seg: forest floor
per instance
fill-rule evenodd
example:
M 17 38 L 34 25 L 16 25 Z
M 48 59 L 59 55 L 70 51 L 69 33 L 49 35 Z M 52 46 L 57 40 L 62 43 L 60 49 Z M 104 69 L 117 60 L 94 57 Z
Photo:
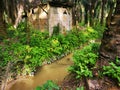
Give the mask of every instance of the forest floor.
M 68 67 L 73 64 L 72 59 L 71 61 L 72 55 L 73 54 L 70 54 L 66 56 L 57 61 L 53 62 L 54 63 L 44 65 L 38 69 L 35 75 L 36 76 L 24 76 L 16 78 L 16 80 L 10 80 L 8 83 L 7 81 L 6 90 L 32 90 L 38 86 L 40 86 L 47 82 L 47 80 L 51 80 L 55 82 L 59 85 L 62 85 L 62 81 L 63 82 L 65 77 L 68 76 L 69 76 Z
M 72 59 L 72 54 L 70 54 L 66 56 L 59 60 L 54 62 L 51 64 L 45 65 L 37 71 L 36 75 L 34 76 L 25 76 L 19 77 L 15 80 L 10 80 L 12 81 L 7 82 L 6 89 L 4 90 L 34 90 L 32 89 L 39 85 L 41 86 L 43 84 L 48 80 L 52 80 L 56 82 L 61 88 L 61 90 L 76 90 L 76 87 L 79 87 L 84 86 L 85 88 L 85 90 L 120 90 L 120 87 L 118 87 L 114 80 L 107 77 L 99 78 L 83 78 L 80 80 L 81 79 L 76 79 L 74 74 L 69 73 L 67 69 L 67 68 L 73 64 Z
M 76 79 L 74 74 L 70 74 L 66 69 L 66 68 L 74 63 L 71 62 L 72 58 L 72 54 L 68 55 L 61 59 L 49 65 L 42 66 L 44 67 L 40 69 L 34 77 L 25 76 L 23 77 L 19 77 L 18 79 L 14 80 L 8 82 L 7 89 L 5 90 L 33 90 L 33 88 L 37 87 L 35 86 L 41 85 L 47 81 L 48 80 L 52 80 L 56 82 L 61 88 L 61 90 L 76 90 L 76 87 L 79 87 L 84 86 L 85 88 L 85 90 L 120 90 L 120 89 L 113 80 L 106 77 L 98 79 L 92 79 L 84 78 L 80 80 L 81 79 Z

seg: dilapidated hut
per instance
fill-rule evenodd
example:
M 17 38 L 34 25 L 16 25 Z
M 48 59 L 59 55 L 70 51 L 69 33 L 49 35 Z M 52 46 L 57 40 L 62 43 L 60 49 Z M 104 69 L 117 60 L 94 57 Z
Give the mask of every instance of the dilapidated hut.
M 43 31 L 44 29 L 48 29 L 48 15 L 49 7 L 48 3 L 43 3 L 39 2 L 36 4 L 37 3 L 32 3 L 27 13 L 28 18 L 28 22 L 36 29 Z
M 50 37 L 54 32 L 54 31 L 59 30 L 58 32 L 64 33 L 72 28 L 72 12 L 73 0 L 19 0 L 15 1 L 13 0 L 11 1 L 7 0 L 3 0 L 3 4 L 1 2 L 1 5 L 3 8 L 1 7 L 0 14 L 1 18 L 0 19 L 1 22 L 0 23 L 1 24 L 0 29 L 1 34 L 0 35 L 1 36 L 3 37 L 7 35 L 5 29 L 6 29 L 5 24 L 6 23 L 10 23 L 16 28 L 21 21 L 24 20 L 25 20 L 32 25 L 34 29 L 37 29 L 42 31 L 47 30 L 49 30 Z M 6 5 L 3 5 L 4 3 Z M 59 29 L 54 29 L 57 28 Z M 4 8 L 6 9 L 2 9 Z
M 32 6 L 27 14 L 28 14 L 28 20 L 34 28 L 38 29 L 42 31 L 45 30 L 49 30 L 49 35 L 51 36 L 55 30 L 59 30 L 57 31 L 61 33 L 65 33 L 65 32 L 70 30 L 71 28 L 72 30 L 72 9 L 73 3 L 70 2 L 72 1 L 67 0 L 69 1 L 59 0 L 48 0 L 47 2 L 38 4 L 37 2 L 36 6 L 34 3 L 33 5 L 35 5 L 35 6 Z M 56 29 L 57 28 L 59 29 Z
M 67 2 L 63 2 L 59 1 L 61 2 L 56 1 L 53 1 L 49 2 L 50 7 L 48 17 L 49 15 L 48 19 L 49 18 L 48 20 L 49 24 L 49 33 L 51 36 L 54 31 L 55 29 L 56 31 L 55 27 L 58 27 L 60 33 L 65 33 L 65 32 L 70 30 L 71 28 L 72 30 L 72 7 L 71 9 L 72 5 L 72 4 Z

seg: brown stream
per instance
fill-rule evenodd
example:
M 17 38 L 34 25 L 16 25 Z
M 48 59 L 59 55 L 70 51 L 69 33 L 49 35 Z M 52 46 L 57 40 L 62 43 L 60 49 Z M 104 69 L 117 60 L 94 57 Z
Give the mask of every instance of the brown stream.
M 6 90 L 34 90 L 35 88 L 36 87 L 43 84 L 48 80 L 52 80 L 57 83 L 61 82 L 69 73 L 67 69 L 69 66 L 73 64 L 73 62 L 71 60 L 72 54 L 70 54 L 60 60 L 57 61 L 51 64 L 42 66 L 34 77 L 23 77 L 13 81 L 9 83 L 8 84 Z

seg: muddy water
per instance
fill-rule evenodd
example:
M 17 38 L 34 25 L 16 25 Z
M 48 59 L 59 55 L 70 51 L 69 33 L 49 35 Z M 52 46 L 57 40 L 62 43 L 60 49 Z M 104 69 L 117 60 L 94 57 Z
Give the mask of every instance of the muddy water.
M 37 86 L 44 84 L 47 80 L 52 80 L 57 83 L 61 82 L 69 73 L 67 70 L 68 67 L 74 63 L 71 61 L 72 54 L 69 54 L 69 55 L 63 58 L 62 59 L 55 62 L 49 65 L 45 65 L 39 69 L 38 73 L 33 77 L 26 78 L 26 77 L 18 79 L 14 81 L 13 81 L 7 85 L 7 86 L 6 90 L 32 90 Z

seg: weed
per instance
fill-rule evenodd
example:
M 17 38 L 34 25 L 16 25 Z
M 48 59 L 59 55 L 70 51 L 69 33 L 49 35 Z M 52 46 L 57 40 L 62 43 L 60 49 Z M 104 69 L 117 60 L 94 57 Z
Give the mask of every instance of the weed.
M 81 50 L 76 51 L 73 56 L 74 65 L 69 68 L 69 69 L 72 73 L 76 73 L 76 77 L 78 78 L 87 77 L 92 77 L 93 76 L 92 73 L 92 69 L 95 65 L 97 57 L 98 57 L 97 52 L 94 51 L 97 51 L 99 45 L 97 44 L 96 43 L 96 47 L 94 47 L 95 43 L 93 44 L 91 44 L 85 47 Z
M 36 89 L 34 90 L 60 90 L 59 86 L 52 81 L 50 80 L 49 79 L 46 83 L 41 86 L 36 87 Z
M 116 62 L 111 62 L 110 61 L 109 66 L 103 66 L 103 75 L 107 75 L 109 77 L 116 79 L 118 81 L 118 85 L 120 85 L 120 66 L 118 65 L 120 61 L 117 57 L 116 60 Z

